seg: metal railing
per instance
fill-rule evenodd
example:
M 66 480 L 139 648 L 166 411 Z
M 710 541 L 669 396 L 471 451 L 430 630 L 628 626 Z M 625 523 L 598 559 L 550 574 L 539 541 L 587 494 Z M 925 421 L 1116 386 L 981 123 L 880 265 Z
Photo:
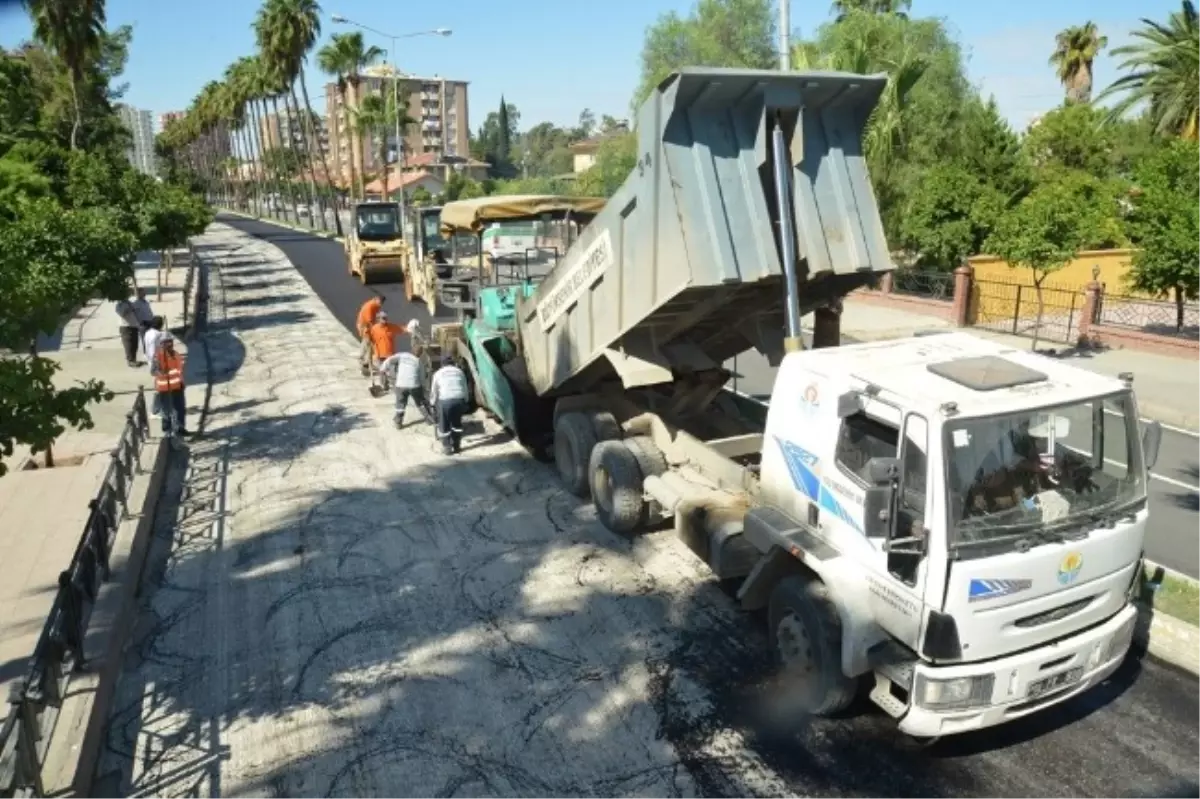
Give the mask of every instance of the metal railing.
M 897 269 L 892 274 L 892 293 L 951 302 L 954 298 L 955 283 L 956 279 L 954 273 L 927 270 Z
M 1194 302 L 1181 303 L 1112 294 L 1101 292 L 1096 308 L 1093 323 L 1126 328 L 1152 334 L 1194 339 L 1200 337 L 1200 307 Z
M 45 795 L 41 771 L 72 673 L 82 668 L 86 662 L 84 644 L 89 622 L 103 583 L 111 576 L 109 559 L 118 528 L 129 511 L 128 502 L 134 476 L 141 467 L 141 451 L 149 433 L 149 414 L 144 392 L 140 387 L 131 410 L 126 414 L 126 422 L 96 497 L 89 502 L 90 512 L 69 566 L 59 574 L 57 593 L 36 644 L 24 679 L 11 688 L 9 711 L 0 728 L 0 797 L 32 795 Z

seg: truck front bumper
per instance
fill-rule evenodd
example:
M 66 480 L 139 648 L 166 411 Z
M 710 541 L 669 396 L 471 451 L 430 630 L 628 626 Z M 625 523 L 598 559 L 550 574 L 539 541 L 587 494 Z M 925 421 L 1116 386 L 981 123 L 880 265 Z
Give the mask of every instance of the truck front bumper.
M 1137 615 L 1136 608 L 1131 604 L 1106 621 L 1077 635 L 1016 655 L 980 663 L 945 666 L 918 664 L 914 670 L 913 694 L 909 709 L 898 725 L 902 731 L 915 736 L 934 737 L 962 733 L 1008 722 L 1069 699 L 1106 679 L 1119 667 L 1129 648 Z M 920 704 L 921 682 L 984 678 L 992 676 L 991 702 L 970 707 L 925 707 Z M 1060 675 L 1070 680 L 1043 692 L 1037 689 Z

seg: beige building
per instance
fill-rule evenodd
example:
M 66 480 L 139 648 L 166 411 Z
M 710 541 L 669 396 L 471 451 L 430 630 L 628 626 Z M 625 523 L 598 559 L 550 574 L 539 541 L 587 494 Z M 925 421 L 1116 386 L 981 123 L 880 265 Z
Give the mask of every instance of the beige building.
M 608 139 L 628 133 L 628 122 L 620 121 L 612 129 L 587 139 L 572 144 L 568 147 L 573 156 L 573 170 L 575 174 L 584 172 L 591 168 L 595 163 L 598 151 L 601 145 Z
M 286 112 L 268 114 L 259 120 L 259 136 L 265 150 L 278 147 L 285 142 L 291 142 L 292 146 L 305 147 L 307 127 L 303 120 L 303 113 L 290 109 Z M 329 139 L 325 120 L 318 114 L 313 112 L 312 121 L 321 148 L 325 154 L 329 155 Z
M 447 157 L 469 157 L 469 129 L 467 83 L 435 76 L 431 78 L 406 75 L 401 78 L 399 91 L 408 96 L 407 115 L 417 121 L 403 133 L 403 149 L 406 160 L 431 155 L 438 160 Z M 341 105 L 336 83 L 328 83 L 326 87 L 326 125 L 328 130 L 330 169 L 349 180 L 351 152 L 347 110 Z M 393 91 L 389 68 L 370 70 L 362 79 L 359 90 L 362 96 Z M 366 173 L 379 173 L 384 166 L 380 161 L 381 142 L 369 133 L 361 136 Z M 388 150 L 394 153 L 396 145 L 394 133 L 386 137 Z

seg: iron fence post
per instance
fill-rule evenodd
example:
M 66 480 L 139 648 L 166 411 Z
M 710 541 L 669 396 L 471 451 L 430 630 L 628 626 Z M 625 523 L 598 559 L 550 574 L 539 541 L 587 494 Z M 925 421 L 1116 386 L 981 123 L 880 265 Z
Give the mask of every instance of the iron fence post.
M 23 689 L 19 691 L 19 697 L 15 703 L 18 707 L 17 742 L 17 782 L 19 788 L 32 788 L 35 796 L 45 796 L 37 749 L 37 741 L 41 738 L 36 715 Z
M 1014 305 L 1012 324 L 1012 332 L 1015 336 L 1018 331 L 1022 293 L 1022 286 L 1018 285 L 1016 288 L 1016 295 Z

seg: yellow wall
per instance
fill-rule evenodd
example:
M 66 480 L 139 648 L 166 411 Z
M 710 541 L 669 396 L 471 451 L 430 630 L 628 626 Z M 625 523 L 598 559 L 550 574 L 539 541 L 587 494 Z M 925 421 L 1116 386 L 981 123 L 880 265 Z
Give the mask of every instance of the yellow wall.
M 1050 274 L 1044 282 L 1043 286 L 1064 289 L 1081 289 L 1092 281 L 1092 270 L 1097 264 L 1100 268 L 1099 281 L 1105 285 L 1108 293 L 1119 294 L 1132 294 L 1123 281 L 1129 269 L 1133 250 L 1129 249 L 1082 251 L 1077 258 L 1061 269 Z M 969 258 L 976 280 L 989 281 L 1033 286 L 1033 272 L 1026 268 L 1012 268 L 1004 261 L 994 256 L 980 255 Z
M 972 288 L 970 318 L 979 322 L 1013 317 L 1017 286 L 1022 286 L 1019 318 L 1036 318 L 1036 296 L 1033 291 L 1033 272 L 1027 268 L 1012 268 L 1004 261 L 994 256 L 980 255 L 969 258 L 976 281 Z M 1067 290 L 1080 295 L 1075 302 L 1076 309 L 1081 308 L 1083 288 L 1092 281 L 1093 266 L 1100 266 L 1099 281 L 1104 285 L 1108 294 L 1149 297 L 1153 295 L 1134 292 L 1125 285 L 1125 277 L 1129 270 L 1133 250 L 1129 249 L 1082 251 L 1075 260 L 1049 275 L 1043 283 L 1046 314 L 1065 314 L 1071 303 Z

